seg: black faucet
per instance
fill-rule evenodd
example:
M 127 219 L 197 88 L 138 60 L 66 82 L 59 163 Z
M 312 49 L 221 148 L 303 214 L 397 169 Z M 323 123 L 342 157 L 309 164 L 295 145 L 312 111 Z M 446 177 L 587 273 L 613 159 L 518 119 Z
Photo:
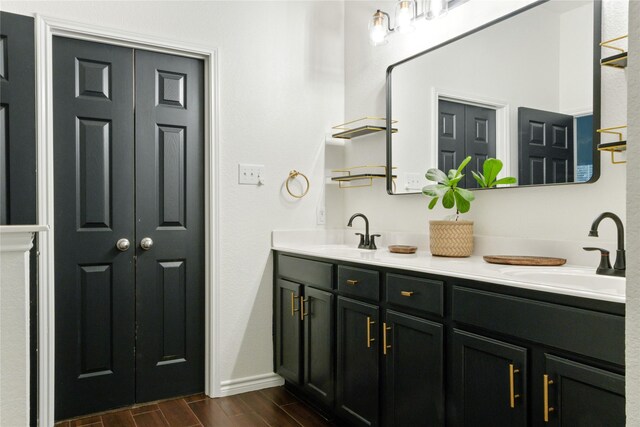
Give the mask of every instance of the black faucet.
M 362 249 L 366 249 L 373 250 L 377 249 L 375 242 L 375 237 L 382 237 L 379 234 L 369 235 L 369 223 L 368 219 L 363 213 L 357 213 L 352 215 L 348 222 L 347 226 L 352 228 L 352 223 L 355 218 L 360 217 L 365 221 L 365 234 L 359 233 L 354 233 L 359 236 L 360 236 L 360 240 L 358 248 Z
M 624 244 L 624 227 L 620 218 L 616 215 L 610 212 L 604 212 L 596 218 L 592 224 L 589 234 L 590 237 L 598 237 L 598 227 L 601 221 L 606 218 L 612 219 L 616 225 L 617 229 L 617 243 L 616 260 L 612 269 L 609 259 L 609 251 L 599 248 L 588 247 L 582 248 L 586 250 L 599 250 L 602 256 L 600 264 L 596 272 L 598 274 L 625 277 L 626 265 L 626 258 Z

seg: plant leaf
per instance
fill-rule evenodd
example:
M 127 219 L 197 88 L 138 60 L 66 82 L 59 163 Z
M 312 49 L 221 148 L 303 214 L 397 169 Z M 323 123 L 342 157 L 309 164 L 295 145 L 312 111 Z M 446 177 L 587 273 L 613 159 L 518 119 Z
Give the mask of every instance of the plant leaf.
M 450 209 L 454 207 L 455 203 L 455 195 L 454 197 L 455 191 L 450 189 L 445 193 L 445 194 L 442 199 L 442 203 L 445 208 Z
M 464 176 L 465 175 L 460 175 L 455 178 L 451 179 L 450 178 L 449 185 L 451 187 L 456 187 L 457 185 Z
M 484 179 L 484 177 L 481 173 L 477 173 L 474 171 L 472 171 L 472 174 L 474 178 L 482 188 L 485 188 L 486 186 Z
M 461 188 L 457 188 L 457 193 L 455 194 L 458 194 L 464 199 L 469 202 L 470 202 L 476 199 L 475 198 L 474 194 L 471 191 Z
M 462 171 L 467 165 L 471 160 L 471 156 L 467 156 L 462 162 L 459 166 L 457 170 L 458 173 L 461 173 Z
M 439 199 L 439 197 L 434 197 L 430 202 L 428 206 L 428 207 L 430 210 L 434 208 L 437 203 Z
M 500 171 L 502 170 L 503 164 L 500 160 L 492 158 L 488 158 L 483 165 L 483 172 L 485 179 L 486 186 L 490 188 L 494 186 L 494 182 Z
M 517 179 L 514 177 L 504 177 L 506 178 L 502 178 L 494 182 L 494 186 L 496 185 L 511 184 L 515 184 L 517 183 Z
M 446 192 L 449 188 L 447 186 L 440 184 L 434 184 L 436 185 L 431 185 L 423 187 L 422 192 L 426 195 L 432 197 L 442 197 Z
M 450 180 L 453 179 L 455 179 L 458 175 L 458 171 L 456 169 L 452 169 L 450 170 L 449 170 L 447 175 Z
M 447 184 L 449 180 L 446 174 L 440 170 L 436 168 L 432 168 L 427 171 L 427 172 L 425 176 L 429 181 L 432 181 L 440 183 Z
M 454 193 L 455 201 L 455 202 L 457 206 L 457 209 L 459 213 L 465 213 L 469 211 L 470 209 L 470 201 L 466 200 L 460 193 L 459 191 Z

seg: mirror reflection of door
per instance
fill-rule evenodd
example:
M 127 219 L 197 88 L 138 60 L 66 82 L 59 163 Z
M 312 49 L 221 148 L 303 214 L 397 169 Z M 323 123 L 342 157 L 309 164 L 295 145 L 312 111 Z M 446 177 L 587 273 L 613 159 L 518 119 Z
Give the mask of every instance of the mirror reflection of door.
M 485 160 L 491 157 L 496 157 L 496 113 L 495 109 L 445 100 L 439 100 L 438 157 L 438 168 L 446 172 L 457 168 L 464 158 L 471 155 L 472 159 L 466 170 L 464 179 L 459 183 L 462 188 L 477 188 L 479 184 L 473 179 L 470 170 L 481 171 Z

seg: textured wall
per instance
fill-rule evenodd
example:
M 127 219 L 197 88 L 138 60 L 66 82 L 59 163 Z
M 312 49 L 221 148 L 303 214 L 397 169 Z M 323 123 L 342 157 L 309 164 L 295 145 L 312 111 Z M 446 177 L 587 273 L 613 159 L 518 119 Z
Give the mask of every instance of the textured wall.
M 640 78 L 640 1 L 631 1 L 629 12 L 629 65 L 626 71 L 628 79 L 628 152 L 627 203 L 627 242 L 628 247 L 626 325 L 626 382 L 627 404 L 627 426 L 633 426 L 640 425 L 640 366 L 640 214 L 640 193 L 638 189 L 640 185 L 640 132 Z
M 276 228 L 314 228 L 317 205 L 323 196 L 324 133 L 331 125 L 342 122 L 344 93 L 343 6 L 342 2 L 307 1 L 301 2 L 247 1 L 80 2 L 72 1 L 20 2 L 2 1 L 3 10 L 25 14 L 34 13 L 138 33 L 200 44 L 218 48 L 220 95 L 219 127 L 220 141 L 220 253 L 220 377 L 223 382 L 272 372 L 272 271 L 270 255 L 270 231 Z M 282 184 L 292 168 L 308 174 L 312 184 L 308 195 L 297 202 L 283 196 Z M 259 187 L 237 185 L 239 162 L 264 164 L 266 168 L 266 185 Z

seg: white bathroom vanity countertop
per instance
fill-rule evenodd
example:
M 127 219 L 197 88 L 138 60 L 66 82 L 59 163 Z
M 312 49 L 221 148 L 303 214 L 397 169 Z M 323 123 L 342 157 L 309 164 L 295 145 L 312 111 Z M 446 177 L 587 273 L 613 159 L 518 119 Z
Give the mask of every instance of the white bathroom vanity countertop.
M 625 303 L 625 293 L 626 279 L 595 274 L 597 259 L 592 267 L 566 264 L 560 267 L 533 267 L 490 264 L 484 261 L 481 255 L 476 255 L 466 258 L 450 258 L 433 256 L 426 250 L 420 250 L 410 255 L 390 253 L 385 242 L 380 243 L 377 250 L 358 249 L 356 244 L 342 242 L 344 231 L 336 231 L 299 233 L 280 231 L 274 231 L 272 237 L 272 249 L 290 253 L 377 266 L 486 282 L 521 288 L 620 303 Z

